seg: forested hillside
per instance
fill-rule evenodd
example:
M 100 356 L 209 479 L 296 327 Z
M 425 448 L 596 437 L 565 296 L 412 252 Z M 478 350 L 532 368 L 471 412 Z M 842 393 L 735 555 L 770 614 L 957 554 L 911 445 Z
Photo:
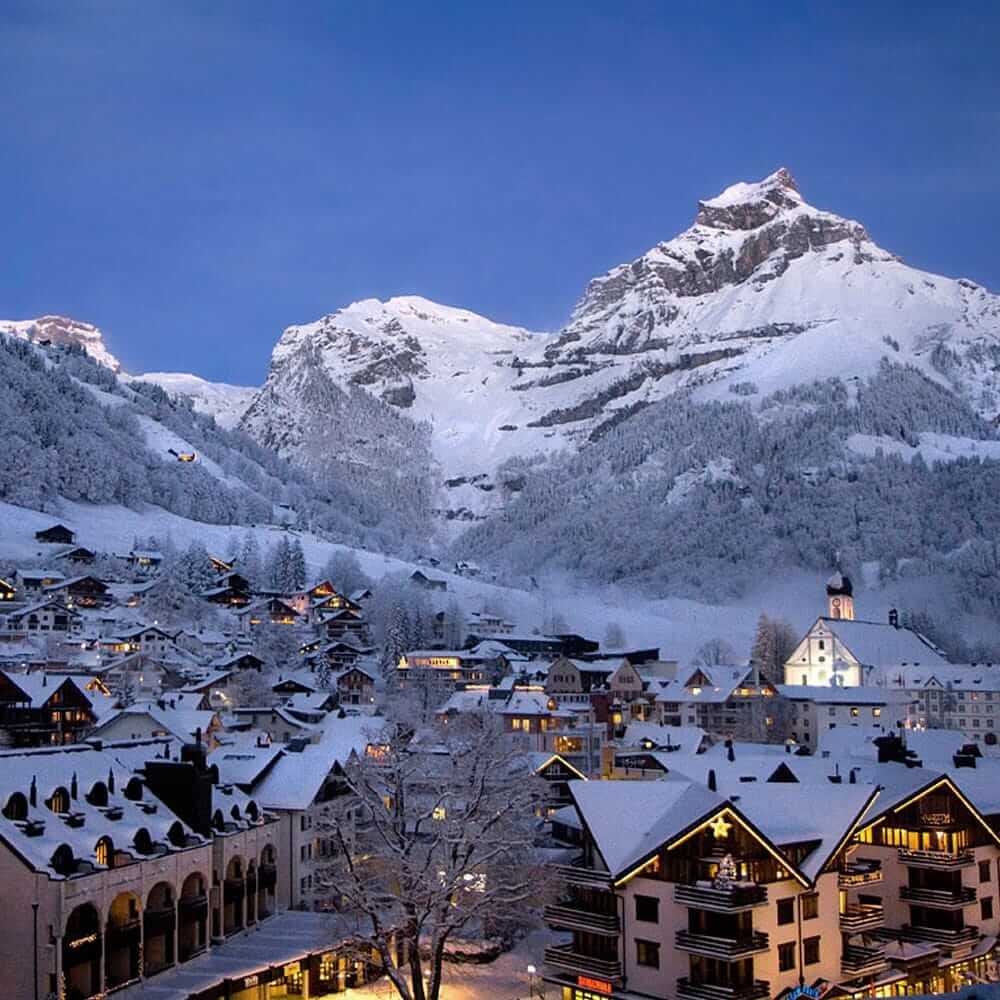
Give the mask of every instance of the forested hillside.
M 853 573 L 865 562 L 876 562 L 884 578 L 939 571 L 957 576 L 969 605 L 1000 607 L 1000 558 L 995 540 L 1000 532 L 1000 463 L 980 455 L 997 455 L 994 429 L 962 401 L 915 369 L 884 362 L 877 376 L 862 383 L 831 380 L 776 393 L 753 407 L 749 402 L 695 403 L 686 397 L 651 405 L 579 452 L 542 463 L 509 462 L 501 476 L 514 490 L 504 515 L 470 528 L 458 546 L 480 559 L 493 559 L 526 574 L 543 564 L 555 565 L 588 581 L 637 583 L 651 591 L 721 599 L 743 592 L 758 575 L 794 565 L 823 571 L 838 562 Z M 951 449 L 950 461 L 926 462 L 920 451 L 930 439 Z
M 382 491 L 370 488 L 364 469 L 334 460 L 310 472 L 294 466 L 239 431 L 221 429 L 213 419 L 170 397 L 156 384 L 136 382 L 125 384 L 75 346 L 42 348 L 8 337 L 0 337 L 0 402 L 4 415 L 7 460 L 0 468 L 0 500 L 42 510 L 63 498 L 98 504 L 118 503 L 134 508 L 153 503 L 179 515 L 208 523 L 243 524 L 274 520 L 277 503 L 294 510 L 300 524 L 355 543 L 400 551 L 422 526 L 419 509 L 390 505 Z M 179 445 L 198 454 L 195 462 L 179 462 L 169 450 Z

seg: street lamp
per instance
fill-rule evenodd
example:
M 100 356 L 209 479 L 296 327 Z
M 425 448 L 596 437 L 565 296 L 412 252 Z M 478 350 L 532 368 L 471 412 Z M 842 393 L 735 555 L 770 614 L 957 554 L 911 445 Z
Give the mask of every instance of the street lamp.
M 537 996 L 543 1000 L 545 999 L 544 984 L 539 981 L 536 985 L 537 967 L 533 964 L 528 964 L 526 968 L 529 980 L 528 986 L 529 990 L 529 1000 Z

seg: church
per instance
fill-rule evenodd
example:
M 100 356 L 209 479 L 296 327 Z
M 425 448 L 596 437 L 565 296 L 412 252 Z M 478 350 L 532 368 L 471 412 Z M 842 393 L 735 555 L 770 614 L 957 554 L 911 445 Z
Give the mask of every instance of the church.
M 785 685 L 858 687 L 871 683 L 871 676 L 878 668 L 908 666 L 934 666 L 948 663 L 947 659 L 926 637 L 911 629 L 900 625 L 897 612 L 892 610 L 886 623 L 856 620 L 852 581 L 838 571 L 826 582 L 827 615 L 817 618 L 785 663 Z

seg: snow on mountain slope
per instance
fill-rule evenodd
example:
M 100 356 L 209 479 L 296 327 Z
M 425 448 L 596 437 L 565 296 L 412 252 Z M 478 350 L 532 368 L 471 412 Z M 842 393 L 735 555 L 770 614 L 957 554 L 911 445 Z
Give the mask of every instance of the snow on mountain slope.
M 237 425 L 258 392 L 258 388 L 208 381 L 194 374 L 179 373 L 153 372 L 134 376 L 132 380 L 156 383 L 170 395 L 189 399 L 195 410 L 212 416 L 220 426 L 230 429 Z
M 735 184 L 716 198 L 700 203 L 695 224 L 684 233 L 590 283 L 570 322 L 545 355 L 556 363 L 583 362 L 619 369 L 622 383 L 638 383 L 619 399 L 624 404 L 653 400 L 680 389 L 699 389 L 698 398 L 722 398 L 738 382 L 754 383 L 761 394 L 820 378 L 873 375 L 882 357 L 915 365 L 930 376 L 962 392 L 973 405 L 991 417 L 997 412 L 993 367 L 1000 348 L 1000 298 L 969 281 L 944 278 L 912 269 L 872 241 L 862 225 L 808 205 L 784 168 L 757 184 Z
M 440 305 L 416 296 L 405 296 L 382 302 L 372 299 L 357 302 L 314 323 L 287 328 L 273 351 L 269 387 L 293 378 L 306 347 L 311 348 L 310 360 L 324 366 L 341 384 L 361 387 L 404 413 L 410 420 L 432 424 L 436 455 L 448 476 L 455 474 L 473 475 L 489 471 L 507 454 L 523 450 L 520 445 L 511 446 L 509 428 L 525 421 L 525 398 L 510 391 L 517 380 L 514 358 L 531 350 L 537 336 L 522 329 L 499 324 L 465 310 Z M 270 412 L 246 423 L 251 430 L 277 416 Z
M 535 334 L 416 297 L 361 301 L 310 324 L 287 328 L 275 348 L 267 384 L 268 404 L 252 406 L 242 424 L 250 433 L 287 451 L 279 435 L 308 408 L 305 373 L 319 366 L 335 385 L 360 387 L 412 419 L 431 424 L 433 450 L 444 480 L 448 517 L 476 517 L 496 507 L 504 492 L 492 474 L 503 461 L 585 444 L 642 407 L 680 392 L 693 392 L 696 399 L 750 398 L 818 379 L 873 376 L 883 358 L 917 367 L 992 419 L 1000 407 L 1000 298 L 971 282 L 940 277 L 912 269 L 873 242 L 861 224 L 809 206 L 783 168 L 758 183 L 737 183 L 717 197 L 700 202 L 693 227 L 590 283 L 566 327 L 557 334 Z
M 54 345 L 74 344 L 82 347 L 94 360 L 118 373 L 121 369 L 120 361 L 106 348 L 101 331 L 93 325 L 66 317 L 51 315 L 46 315 L 35 319 L 20 321 L 8 321 L 0 320 L 0 332 L 19 339 L 40 343 L 49 342 Z

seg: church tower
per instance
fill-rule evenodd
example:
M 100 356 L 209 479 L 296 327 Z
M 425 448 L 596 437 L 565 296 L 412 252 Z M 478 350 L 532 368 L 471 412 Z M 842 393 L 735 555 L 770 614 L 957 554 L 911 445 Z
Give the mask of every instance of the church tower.
M 828 601 L 828 618 L 854 621 L 853 587 L 850 579 L 838 571 L 827 580 L 826 590 Z

